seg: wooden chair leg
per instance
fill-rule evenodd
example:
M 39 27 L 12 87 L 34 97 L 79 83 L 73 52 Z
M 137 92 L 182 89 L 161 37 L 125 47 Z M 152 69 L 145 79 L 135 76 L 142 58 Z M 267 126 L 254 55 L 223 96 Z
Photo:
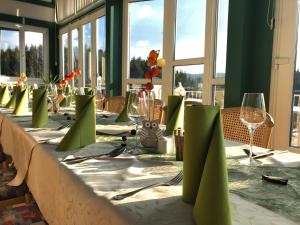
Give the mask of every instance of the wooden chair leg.
M 5 208 L 5 207 L 17 204 L 24 203 L 25 201 L 25 196 L 20 196 L 22 197 L 18 197 L 10 199 L 0 201 L 0 208 Z

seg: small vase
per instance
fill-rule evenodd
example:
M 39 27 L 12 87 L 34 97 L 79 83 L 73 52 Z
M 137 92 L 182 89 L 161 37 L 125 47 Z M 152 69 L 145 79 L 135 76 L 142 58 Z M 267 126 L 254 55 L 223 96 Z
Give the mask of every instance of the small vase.
M 154 120 L 154 108 L 155 92 L 153 91 L 146 91 L 146 97 L 147 111 L 147 115 L 145 119 L 149 121 L 150 121 Z

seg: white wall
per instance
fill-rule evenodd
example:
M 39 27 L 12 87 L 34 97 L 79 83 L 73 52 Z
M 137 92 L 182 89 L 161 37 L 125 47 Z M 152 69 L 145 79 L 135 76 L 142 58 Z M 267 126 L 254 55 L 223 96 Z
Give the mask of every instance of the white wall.
M 0 7 L 0 13 L 3 13 L 12 15 L 16 16 L 17 14 L 17 9 L 19 9 L 19 16 L 21 17 L 25 17 L 35 19 L 42 20 L 50 22 L 54 22 L 55 20 L 55 12 L 54 8 L 47 7 L 39 5 L 32 4 L 24 2 L 11 0 L 1 0 Z

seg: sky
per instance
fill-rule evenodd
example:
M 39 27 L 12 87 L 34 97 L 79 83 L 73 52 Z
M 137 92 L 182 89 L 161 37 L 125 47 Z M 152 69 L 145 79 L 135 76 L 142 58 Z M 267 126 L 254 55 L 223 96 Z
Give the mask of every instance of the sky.
M 19 32 L 17 31 L 5 30 L 1 30 L 1 48 L 3 49 L 7 49 L 8 47 L 13 48 L 18 47 L 19 45 Z M 43 44 L 43 34 L 41 33 L 25 31 L 25 44 L 29 46 L 32 45 L 34 45 L 38 46 Z
M 148 54 L 151 49 L 161 50 L 160 57 L 164 56 L 162 47 L 163 39 L 163 34 L 164 0 L 151 0 L 153 1 L 135 2 L 129 4 L 130 26 L 130 58 L 135 57 L 147 58 Z M 206 0 L 177 0 L 176 35 L 175 58 L 179 59 L 200 57 L 204 57 L 205 31 L 205 16 Z M 216 71 L 220 73 L 225 72 L 226 58 L 227 34 L 227 20 L 228 0 L 219 0 L 220 8 L 219 14 L 221 19 L 218 22 L 218 29 L 216 63 Z M 5 50 L 9 45 L 12 49 L 19 44 L 17 31 L 2 31 L 2 41 L 1 47 Z M 42 33 L 26 32 L 25 35 L 26 45 L 37 45 L 42 44 Z M 91 33 L 91 26 L 89 24 L 84 26 L 84 36 L 88 43 L 90 43 Z M 98 48 L 104 48 L 105 33 L 99 30 L 98 35 L 99 44 Z M 98 20 L 98 27 L 105 25 L 105 18 Z
M 129 10 L 130 48 L 129 57 L 139 57 L 146 59 L 150 50 L 152 49 L 161 50 L 160 56 L 163 56 L 162 48 L 163 38 L 163 0 L 152 0 L 154 1 L 135 2 L 129 4 Z M 174 55 L 176 59 L 180 59 L 202 57 L 204 56 L 205 42 L 205 18 L 206 0 L 177 0 L 176 25 L 176 43 Z M 227 33 L 227 22 L 228 0 L 220 0 L 220 7 L 221 11 L 219 11 L 220 19 L 218 22 L 218 32 L 217 43 L 218 49 L 216 57 L 217 58 L 216 67 L 217 74 L 225 71 L 226 59 Z M 193 72 L 193 68 L 190 68 L 189 72 Z M 194 70 L 195 73 L 199 73 L 199 71 Z

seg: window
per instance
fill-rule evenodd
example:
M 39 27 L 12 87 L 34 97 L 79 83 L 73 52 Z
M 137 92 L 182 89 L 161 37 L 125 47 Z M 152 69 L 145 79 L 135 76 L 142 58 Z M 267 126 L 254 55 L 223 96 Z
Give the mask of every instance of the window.
M 174 92 L 173 90 L 174 94 L 182 95 L 180 92 L 182 87 L 183 87 L 185 91 L 185 95 L 188 101 L 189 100 L 194 99 L 198 99 L 202 102 L 203 81 L 204 73 L 204 66 L 202 65 L 190 65 L 186 66 L 178 66 L 174 67 L 174 83 L 176 84 L 172 85 L 175 87 Z
M 106 35 L 105 31 L 106 27 L 105 8 L 101 8 L 93 13 L 83 17 L 72 23 L 65 26 L 59 30 L 60 39 L 60 73 L 62 74 L 64 70 L 69 72 L 77 69 L 81 69 L 81 76 L 75 76 L 73 84 L 76 87 L 81 87 L 88 86 L 97 89 L 97 83 L 101 83 L 101 89 L 105 88 L 105 77 L 106 69 L 105 71 Z
M 63 73 L 62 71 L 63 76 L 67 76 L 69 71 L 68 66 L 69 68 L 68 57 L 68 33 L 66 33 L 62 35 L 62 41 L 63 57 L 62 55 L 63 61 Z
M 25 31 L 25 49 L 26 69 L 26 73 L 28 77 L 39 78 L 41 78 L 44 74 L 44 58 L 43 37 L 43 33 L 27 31 Z
M 36 27 L 23 25 L 17 28 L 15 24 L 9 23 L 1 22 L 0 27 L 0 75 L 8 76 L 9 81 L 15 81 L 21 72 L 26 73 L 29 79 L 36 78 L 42 78 L 43 75 L 48 73 L 48 30 L 43 28 Z
M 84 82 L 84 86 L 91 86 L 91 56 L 92 58 L 91 51 L 91 23 L 90 23 L 83 25 L 83 72 Z
M 160 56 L 165 58 L 166 64 L 162 71 L 161 79 L 154 79 L 154 85 L 163 85 L 161 96 L 164 101 L 167 101 L 168 95 L 175 94 L 179 94 L 178 90 L 183 89 L 187 99 L 196 99 L 206 104 L 223 104 L 224 89 L 225 77 L 228 4 L 229 0 L 215 0 L 211 1 L 203 0 L 151 0 L 139 1 L 127 0 L 127 4 L 124 5 L 124 22 L 125 32 L 123 42 L 124 48 L 123 61 L 123 95 L 128 88 L 128 85 L 132 86 L 137 85 L 142 85 L 146 83 L 144 76 L 146 70 L 145 61 L 150 50 L 161 50 Z M 223 95 L 218 93 L 223 91 Z
M 205 28 L 206 4 L 206 0 L 177 0 L 176 23 L 176 30 L 175 59 L 183 59 L 204 57 L 205 41 Z
M 78 37 L 78 29 L 73 29 L 72 32 L 72 71 L 73 71 L 79 68 L 79 51 L 78 44 L 79 46 Z M 79 81 L 77 76 L 75 76 L 74 79 L 74 86 L 77 87 L 78 87 L 78 83 Z
M 129 24 L 130 30 L 129 35 L 130 41 L 129 48 L 130 70 L 129 74 L 131 78 L 144 78 L 144 74 L 146 69 L 146 62 L 148 54 L 151 49 L 160 50 L 160 55 L 164 54 L 162 53 L 163 34 L 163 8 L 164 0 L 154 0 L 152 1 L 145 1 L 135 2 L 129 3 Z
M 20 59 L 19 38 L 19 31 L 0 29 L 0 47 L 1 53 L 0 57 L 1 65 L 1 73 L 2 75 L 13 76 L 19 76 L 20 72 Z
M 96 51 L 97 57 L 97 81 L 96 86 L 97 84 L 97 89 L 101 91 L 105 88 L 105 57 L 106 51 L 105 47 L 106 43 L 106 34 L 105 29 L 106 31 L 105 20 L 105 16 L 101 17 L 96 20 L 97 34 L 97 53 Z

